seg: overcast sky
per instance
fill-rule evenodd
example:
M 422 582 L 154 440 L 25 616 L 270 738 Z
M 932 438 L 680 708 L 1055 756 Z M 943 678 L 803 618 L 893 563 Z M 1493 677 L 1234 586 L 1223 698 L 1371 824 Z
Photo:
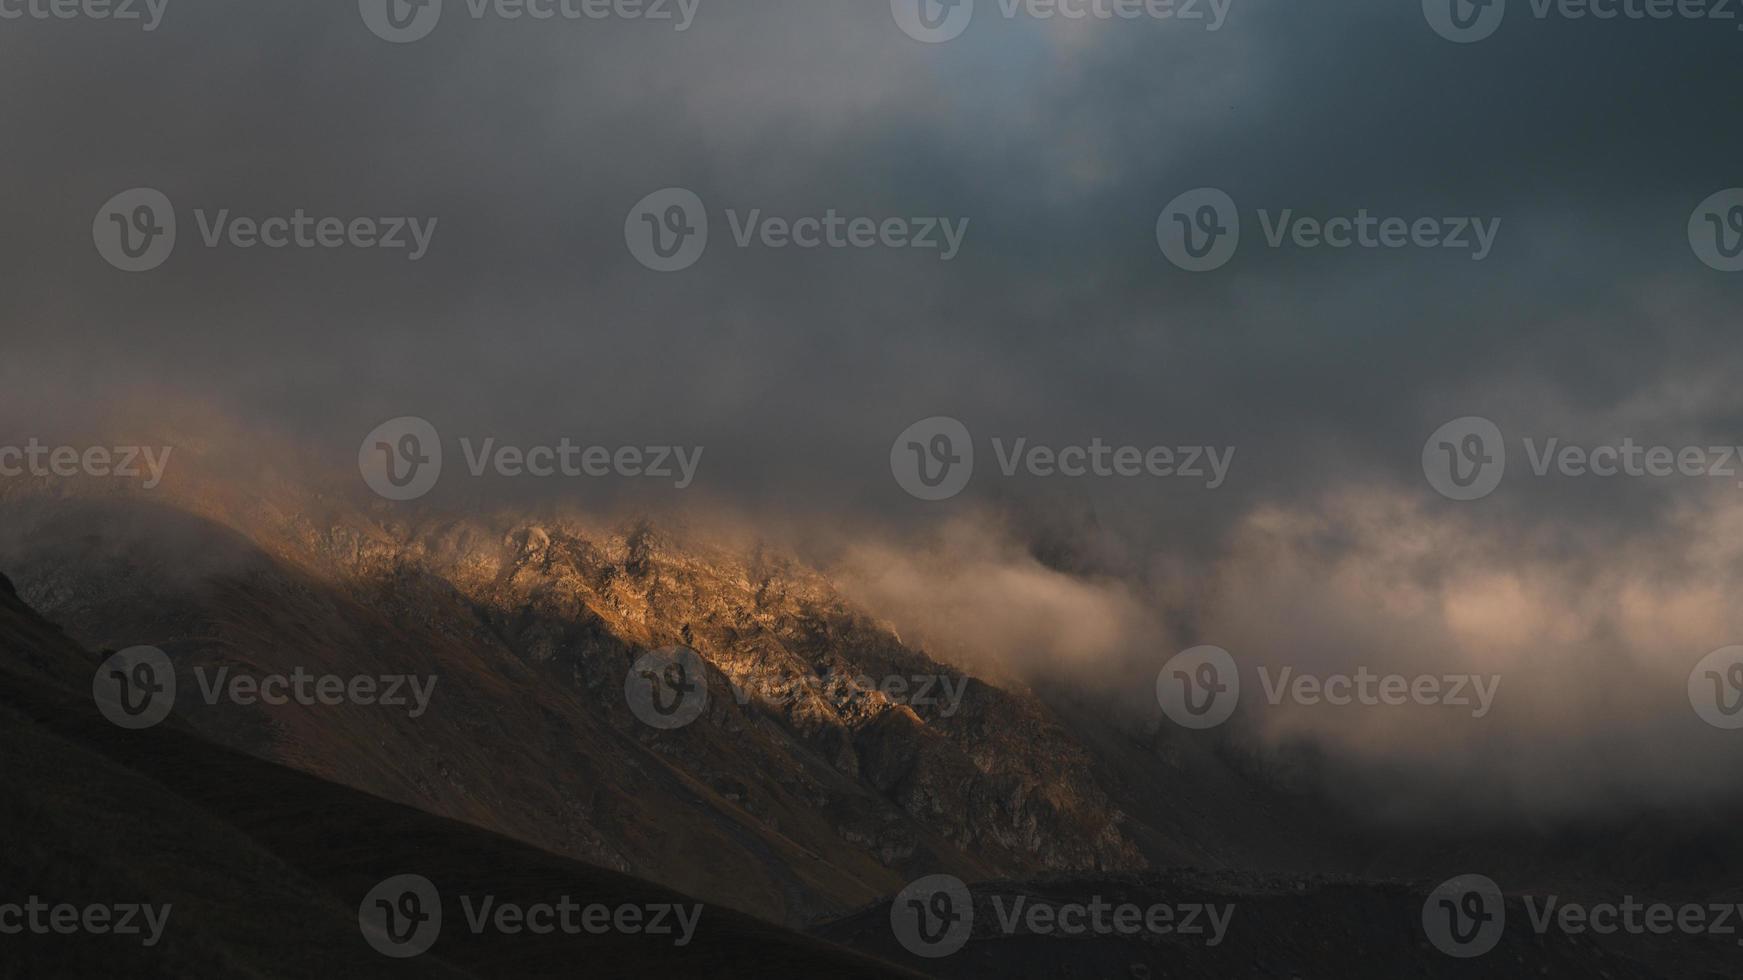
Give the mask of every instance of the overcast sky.
M 312 437 L 345 460 L 370 427 L 399 414 L 427 417 L 448 437 L 706 445 L 708 485 L 762 503 L 926 512 L 889 478 L 888 446 L 909 422 L 940 414 L 962 419 L 986 453 L 988 438 L 1239 447 L 1231 480 L 1213 496 L 1162 480 L 1037 489 L 1145 511 L 1157 499 L 1225 514 L 1374 472 L 1419 486 L 1422 440 L 1448 419 L 1481 414 L 1509 434 L 1702 442 L 1736 432 L 1734 310 L 1740 282 L 1698 262 L 1685 233 L 1691 211 L 1709 194 L 1743 182 L 1736 124 L 1739 34 L 1725 22 L 1538 20 L 1521 0 L 1492 38 L 1461 46 L 1439 37 L 1415 3 L 1303 4 L 1234 0 L 1222 22 L 1008 20 L 990 0 L 956 41 L 925 45 L 905 35 L 882 0 L 703 0 L 688 31 L 644 20 L 476 20 L 461 0 L 417 43 L 384 43 L 351 5 L 170 3 L 155 31 L 117 22 L 13 20 L 0 31 L 6 237 L 9 379 L 82 378 L 84 389 L 145 379 Z M 239 215 L 438 218 L 428 253 L 204 248 L 193 211 Z M 961 252 L 736 248 L 725 212 L 970 219 Z M 1268 248 L 1257 211 L 1352 217 L 1362 207 L 1377 216 L 1500 219 L 1493 251 Z M 90 224 L 105 200 L 131 187 L 155 187 L 174 202 L 181 225 L 176 254 L 152 273 L 120 274 L 95 254 Z M 662 276 L 638 265 L 625 244 L 624 219 L 643 196 L 671 185 L 698 193 L 714 224 L 709 250 L 694 268 Z M 1241 250 L 1225 268 L 1195 275 L 1172 266 L 1156 243 L 1157 214 L 1179 193 L 1207 185 L 1229 193 L 1246 224 Z M 1666 494 L 1610 485 L 1593 506 L 1636 506 Z M 1013 482 L 986 478 L 967 497 L 1012 491 Z M 1536 491 L 1510 485 L 1503 511 Z
M 1303 3 L 1233 0 L 1221 19 L 1038 20 L 984 0 L 961 36 L 941 44 L 914 40 L 884 0 L 703 0 L 687 30 L 639 19 L 513 20 L 451 0 L 428 37 L 397 45 L 372 34 L 356 4 L 169 2 L 160 23 L 0 20 L 0 216 L 5 223 L 3 380 L 11 413 L 41 427 L 79 402 L 160 397 L 207 406 L 244 426 L 289 433 L 346 467 L 374 425 L 419 415 L 453 440 L 706 446 L 696 491 L 746 511 L 927 524 L 994 502 L 1100 529 L 1124 571 L 1187 554 L 1210 564 L 1275 553 L 1252 543 L 1267 514 L 1317 514 L 1314 532 L 1289 524 L 1289 553 L 1314 556 L 1295 584 L 1227 577 L 1281 595 L 1395 547 L 1404 528 L 1468 546 L 1455 560 L 1366 565 L 1361 575 L 1439 582 L 1470 566 L 1554 579 L 1517 601 L 1590 596 L 1588 576 L 1620 556 L 1674 590 L 1737 571 L 1737 555 L 1686 555 L 1743 491 L 1733 479 L 1532 478 L 1520 439 L 1703 446 L 1743 442 L 1737 310 L 1743 278 L 1709 268 L 1690 244 L 1690 216 L 1711 194 L 1743 184 L 1738 21 L 1573 19 L 1514 0 L 1494 36 L 1461 45 L 1439 35 L 1415 0 Z M 990 448 L 993 437 L 1034 443 L 1236 447 L 1228 481 L 1002 479 Z M 426 256 L 379 249 L 205 248 L 198 224 L 224 208 L 233 215 L 436 218 Z M 968 219 L 960 250 L 738 248 L 731 222 L 758 208 L 764 215 Z M 1262 223 L 1285 211 L 1307 217 L 1475 218 L 1498 230 L 1480 262 L 1470 248 L 1270 248 Z M 1423 475 L 1423 444 L 1441 424 L 1467 415 L 1495 421 L 1511 453 L 1507 481 L 1489 498 L 1463 504 L 1437 495 Z M 960 419 L 976 440 L 976 479 L 954 501 L 916 501 L 891 477 L 890 445 L 909 424 L 934 415 Z M 93 244 L 93 222 L 112 195 L 138 186 L 160 190 L 176 208 L 178 246 L 161 268 L 133 275 L 110 267 Z M 649 271 L 626 245 L 626 220 L 645 195 L 675 186 L 704 201 L 712 231 L 701 261 L 674 274 Z M 1179 194 L 1206 186 L 1226 192 L 1241 214 L 1240 250 L 1215 271 L 1184 271 L 1157 244 L 1158 217 Z M 644 486 L 513 481 L 490 493 L 664 496 Z M 1252 618 L 1176 595 L 1191 610 L 1182 643 L 1221 618 L 1256 631 Z M 1678 638 L 1671 660 L 1718 646 L 1731 621 L 1715 609 L 1712 629 Z

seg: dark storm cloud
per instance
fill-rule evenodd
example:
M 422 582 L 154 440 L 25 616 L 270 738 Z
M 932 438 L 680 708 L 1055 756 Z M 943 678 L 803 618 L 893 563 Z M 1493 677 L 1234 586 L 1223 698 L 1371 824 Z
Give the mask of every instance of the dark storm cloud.
M 533 441 L 568 434 L 708 444 L 714 485 L 752 505 L 773 486 L 793 504 L 909 509 L 887 478 L 888 441 L 915 417 L 954 414 L 977 432 L 1054 440 L 1237 443 L 1240 474 L 1217 499 L 1192 493 L 1175 505 L 1223 514 L 1368 470 L 1410 480 L 1421 439 L 1447 417 L 1492 413 L 1508 429 L 1532 426 L 1546 401 L 1602 412 L 1694 365 L 1730 360 L 1727 283 L 1693 260 L 1681 230 L 1695 202 L 1736 181 L 1732 117 L 1737 32 L 1712 23 L 1535 21 L 1521 2 L 1496 38 L 1462 47 L 1435 36 L 1415 4 L 1305 5 L 1238 1 L 1218 31 L 1178 22 L 1043 23 L 999 18 L 991 1 L 961 40 L 932 47 L 903 37 L 882 4 L 704 3 L 689 31 L 644 22 L 471 20 L 459 2 L 427 40 L 390 46 L 368 33 L 354 8 L 173 3 L 152 34 L 109 23 L 13 21 L 5 27 L 7 161 L 15 362 L 102 382 L 143 375 L 249 416 L 304 428 L 345 456 L 359 433 L 391 414 L 426 414 L 442 428 Z M 423 215 L 440 221 L 426 260 L 356 251 L 319 255 L 195 248 L 194 207 L 248 214 Z M 779 253 L 730 248 L 723 210 L 970 218 L 964 253 L 950 264 L 906 251 Z M 1440 253 L 1264 249 L 1255 209 L 1315 214 L 1470 215 L 1503 219 L 1493 256 L 1481 263 Z M 140 185 L 163 189 L 185 214 L 175 260 L 152 275 L 118 276 L 91 252 L 89 218 L 112 192 Z M 1246 243 L 1236 264 L 1201 277 L 1174 270 L 1154 245 L 1155 214 L 1177 193 L 1204 184 L 1227 190 L 1247 213 Z M 714 246 L 696 269 L 659 277 L 634 264 L 623 245 L 622 218 L 645 193 L 672 184 L 696 190 L 715 214 Z M 1156 491 L 1112 486 L 1087 495 L 1102 509 L 1145 509 Z M 1730 422 L 1734 405 L 1707 405 L 1674 423 Z

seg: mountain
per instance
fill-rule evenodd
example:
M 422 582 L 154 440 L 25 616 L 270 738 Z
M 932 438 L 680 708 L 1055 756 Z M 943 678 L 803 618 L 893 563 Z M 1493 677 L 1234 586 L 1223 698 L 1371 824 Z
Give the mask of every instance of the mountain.
M 931 660 L 846 603 L 820 577 L 789 560 L 678 545 L 645 524 L 603 531 L 572 521 L 401 520 L 397 514 L 247 495 L 197 504 L 79 497 L 13 499 L 1 558 L 26 598 L 94 649 L 158 646 L 172 659 L 180 686 L 176 715 L 208 739 L 388 799 L 496 831 L 546 850 L 648 877 L 691 894 L 790 924 L 807 924 L 887 895 L 918 874 L 945 871 L 971 877 L 1147 865 L 1122 813 L 1097 781 L 1095 762 L 1033 695 L 991 687 Z M 370 706 L 204 704 L 202 683 L 226 668 L 233 674 L 409 675 L 436 679 L 428 710 L 422 716 Z M 708 711 L 683 730 L 661 731 L 639 721 L 625 704 L 625 682 L 641 652 L 682 643 L 707 661 Z M 844 685 L 857 677 L 922 679 L 960 693 L 960 702 L 911 704 Z
M 671 522 L 603 524 L 577 513 L 466 512 L 354 502 L 286 476 L 184 479 L 150 495 L 36 487 L 0 491 L 0 567 L 8 570 L 6 670 L 21 679 L 13 709 L 51 795 L 71 791 L 65 774 L 91 770 L 96 787 L 155 781 L 172 816 L 139 816 L 244 848 L 212 866 L 159 868 L 196 902 L 232 889 L 217 868 L 291 865 L 299 892 L 236 905 L 237 916 L 326 903 L 306 920 L 336 931 L 307 955 L 356 943 L 355 897 L 384 875 L 431 867 L 446 882 L 533 881 L 544 894 L 573 879 L 612 893 L 695 897 L 746 936 L 764 931 L 795 957 L 840 957 L 850 970 L 908 970 L 932 976 L 1311 976 L 1335 969 L 1354 975 L 1499 976 L 1533 973 L 1653 977 L 1719 975 L 1736 950 L 1703 942 L 1584 941 L 1516 934 L 1474 966 L 1425 947 L 1419 916 L 1434 883 L 1480 868 L 1506 878 L 1512 908 L 1530 891 L 1601 897 L 1639 886 L 1656 896 L 1732 898 L 1743 856 L 1733 810 L 1596 818 L 1582 825 L 1384 826 L 1281 780 L 1236 740 L 1124 723 L 1081 692 L 976 678 L 932 658 L 850 602 L 822 572 L 773 546 Z M 1193 895 L 1239 907 L 1228 945 L 1002 933 L 989 894 L 1071 904 L 1121 895 L 1141 904 Z M 176 678 L 175 708 L 161 727 L 129 732 L 97 721 L 90 699 L 93 671 L 110 652 L 144 645 L 164 650 Z M 976 897 L 975 933 L 961 954 L 934 962 L 912 956 L 892 938 L 892 898 L 915 880 L 938 874 L 968 882 Z M 424 696 L 396 705 L 349 698 L 264 703 L 254 685 L 276 676 L 393 682 Z M 469 938 L 468 951 L 434 954 L 458 972 L 518 963 L 521 976 L 545 975 L 574 951 Z M 708 692 L 694 719 L 668 724 L 637 706 L 688 687 Z M 89 803 L 66 818 L 53 808 L 11 815 L 26 835 L 94 820 Z M 646 658 L 668 648 L 695 651 L 678 676 Z M 242 957 L 227 926 L 200 955 Z M 152 853 L 174 861 L 179 838 L 157 839 Z M 273 799 L 299 801 L 291 814 L 272 815 Z M 1345 959 L 1358 954 L 1373 971 L 1348 973 Z M 228 786 L 256 786 L 238 802 Z
M 9 582 L 0 577 L 0 767 L 9 782 L 0 810 L 8 846 L 0 851 L 0 901 L 22 902 L 27 894 L 53 904 L 169 905 L 163 928 L 152 945 L 124 936 L 8 935 L 0 943 L 0 975 L 24 977 L 478 977 L 559 975 L 583 959 L 591 976 L 638 977 L 700 970 L 716 976 L 831 975 L 860 978 L 900 977 L 903 972 L 727 909 L 705 908 L 684 947 L 651 935 L 469 935 L 458 896 L 491 896 L 499 903 L 530 905 L 571 894 L 588 903 L 694 906 L 694 900 L 643 881 L 559 857 L 466 824 L 443 819 L 214 745 L 173 720 L 150 730 L 128 731 L 103 720 L 89 696 L 90 676 L 101 661 L 18 600 Z M 388 959 L 370 948 L 359 929 L 358 906 L 376 884 L 409 868 L 441 884 L 446 923 L 431 951 L 416 959 Z

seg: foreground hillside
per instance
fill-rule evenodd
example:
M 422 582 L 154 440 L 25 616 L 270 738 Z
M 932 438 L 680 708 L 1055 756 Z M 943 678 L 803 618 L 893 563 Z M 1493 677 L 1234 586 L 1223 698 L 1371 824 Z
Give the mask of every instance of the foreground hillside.
M 89 674 L 99 663 L 17 600 L 0 579 L 0 765 L 9 787 L 0 797 L 0 893 L 10 902 L 35 894 L 52 903 L 169 904 L 168 926 L 153 945 L 122 936 L 24 934 L 0 938 L 0 977 L 476 977 L 572 975 L 580 963 L 591 977 L 643 977 L 651 975 L 895 977 L 900 972 L 726 909 L 705 907 L 685 945 L 651 935 L 470 934 L 458 896 L 493 896 L 499 904 L 531 905 L 569 895 L 584 903 L 693 906 L 693 900 L 627 876 L 564 859 L 482 830 L 392 803 L 215 746 L 175 724 L 128 732 L 104 721 L 88 697 Z M 370 949 L 359 928 L 358 905 L 377 883 L 403 873 L 420 873 L 441 887 L 445 924 L 432 950 L 415 959 L 393 960 Z M 83 680 L 82 693 L 58 680 Z

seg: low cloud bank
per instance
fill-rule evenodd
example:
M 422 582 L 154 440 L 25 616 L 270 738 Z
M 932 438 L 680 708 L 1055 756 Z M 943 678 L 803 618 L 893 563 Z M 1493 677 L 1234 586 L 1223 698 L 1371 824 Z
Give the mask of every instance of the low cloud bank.
M 1237 523 L 1217 557 L 1197 568 L 1159 560 L 1141 575 L 1097 577 L 1066 572 L 1037 559 L 1020 526 L 983 516 L 959 519 L 917 542 L 882 541 L 849 549 L 834 571 L 846 592 L 936 657 L 1034 685 L 1067 684 L 1112 700 L 1149 726 L 1168 726 L 1154 696 L 1157 672 L 1176 652 L 1203 643 L 1225 648 L 1241 670 L 1240 706 L 1222 733 L 1290 758 L 1308 746 L 1343 794 L 1383 786 L 1387 811 L 1522 810 L 1551 816 L 1649 803 L 1672 806 L 1737 792 L 1743 741 L 1702 721 L 1689 702 L 1690 671 L 1712 650 L 1743 641 L 1743 618 L 1728 590 L 1743 564 L 1743 503 L 1719 494 L 1686 502 L 1652 527 L 1629 533 L 1551 523 L 1523 530 L 1479 508 L 1452 506 L 1413 491 L 1365 488 L 1254 510 Z M 1395 675 L 1412 682 L 1432 677 L 1433 701 L 1379 703 L 1380 678 Z M 1339 689 L 1355 702 L 1341 705 L 1293 693 L 1304 675 L 1318 686 L 1335 677 L 1368 686 Z

